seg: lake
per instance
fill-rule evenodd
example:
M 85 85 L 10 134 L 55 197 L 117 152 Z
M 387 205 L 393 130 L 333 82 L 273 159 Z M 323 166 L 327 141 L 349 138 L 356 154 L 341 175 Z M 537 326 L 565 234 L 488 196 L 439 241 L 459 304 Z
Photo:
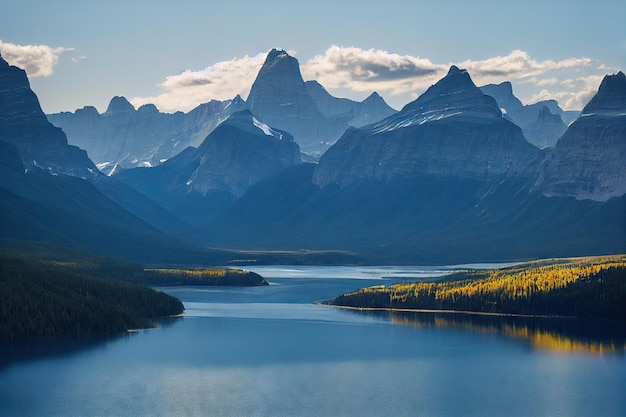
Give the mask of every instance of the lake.
M 0 416 L 451 416 L 626 416 L 626 332 L 623 323 L 612 324 L 571 320 L 511 318 L 449 314 L 362 312 L 315 305 L 313 302 L 367 286 L 386 284 L 444 274 L 447 268 L 390 267 L 372 268 L 348 267 L 249 267 L 267 278 L 271 286 L 247 288 L 193 287 L 163 288 L 183 301 L 187 310 L 182 318 L 164 321 L 155 329 L 143 330 L 110 340 L 81 344 L 30 345 L 4 351 L 0 369 Z

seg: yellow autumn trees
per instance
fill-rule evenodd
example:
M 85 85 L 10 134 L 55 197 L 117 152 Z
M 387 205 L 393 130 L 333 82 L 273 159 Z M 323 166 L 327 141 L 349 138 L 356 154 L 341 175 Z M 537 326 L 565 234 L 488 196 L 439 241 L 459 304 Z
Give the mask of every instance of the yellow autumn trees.
M 335 298 L 329 304 L 357 307 L 450 310 L 512 314 L 581 316 L 596 317 L 626 317 L 626 255 L 614 256 L 545 260 L 526 263 L 503 269 L 482 271 L 462 271 L 445 280 L 436 282 L 413 282 L 384 287 L 367 288 Z

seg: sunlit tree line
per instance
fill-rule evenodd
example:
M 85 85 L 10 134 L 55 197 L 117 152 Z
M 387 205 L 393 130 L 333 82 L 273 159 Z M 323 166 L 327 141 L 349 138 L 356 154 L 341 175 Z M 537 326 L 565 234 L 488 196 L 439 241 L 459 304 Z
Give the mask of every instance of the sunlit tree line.
M 338 297 L 329 302 L 333 304 L 353 307 L 398 308 L 467 311 L 512 314 L 576 316 L 581 317 L 626 318 L 626 256 L 614 256 L 568 260 L 559 260 L 535 262 L 504 269 L 487 271 L 469 271 L 457 274 L 454 278 L 440 282 L 414 282 L 385 287 L 372 287 Z

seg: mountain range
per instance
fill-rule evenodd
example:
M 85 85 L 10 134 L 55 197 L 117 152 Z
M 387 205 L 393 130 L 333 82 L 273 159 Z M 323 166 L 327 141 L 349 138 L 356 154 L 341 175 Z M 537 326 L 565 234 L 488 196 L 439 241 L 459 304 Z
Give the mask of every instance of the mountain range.
M 621 88 L 623 75 L 607 77 L 591 103 L 610 103 L 611 111 L 597 109 L 573 123 L 552 150 L 540 150 L 526 141 L 521 129 L 503 116 L 495 100 L 476 87 L 466 71 L 452 67 L 447 76 L 398 113 L 377 123 L 357 129 L 350 129 L 320 158 L 319 163 L 294 167 L 287 174 L 271 178 L 254 187 L 213 223 L 210 233 L 224 245 L 241 244 L 244 238 L 262 247 L 329 247 L 354 250 L 377 262 L 435 262 L 442 263 L 619 252 L 624 251 L 626 242 L 626 197 L 621 189 L 626 163 L 621 108 L 613 102 L 626 104 L 626 97 L 613 98 Z M 601 185 L 600 179 L 614 186 L 601 193 L 588 193 L 591 183 Z M 581 123 L 589 124 L 589 130 L 581 133 Z M 565 188 L 558 187 L 566 181 L 571 183 Z M 612 161 L 604 166 L 599 160 Z M 589 155 L 583 150 L 596 149 Z M 598 135 L 608 138 L 598 142 Z
M 246 102 L 240 96 L 224 101 L 213 100 L 198 106 L 189 112 L 162 113 L 151 103 L 135 109 L 125 97 L 113 97 L 106 111 L 100 115 L 94 106 L 87 106 L 74 112 L 64 112 L 47 115 L 50 122 L 64 130 L 71 144 L 86 150 L 101 171 L 109 175 L 118 169 L 156 166 L 174 156 L 189 146 L 198 147 L 212 130 L 234 113 L 248 109 L 262 122 L 292 134 L 303 151 L 316 158 L 341 136 L 348 126 L 362 126 L 379 120 L 396 112 L 375 92 L 361 102 L 333 97 L 318 82 L 302 80 L 298 61 L 283 51 L 274 49 L 269 52 L 265 62 L 259 72 Z
M 377 93 L 360 103 L 332 97 L 316 82 L 303 82 L 296 60 L 283 51 L 271 50 L 247 99 L 206 103 L 186 114 L 165 115 L 149 104 L 137 110 L 122 97 L 115 97 L 103 115 L 91 108 L 59 115 L 71 121 L 94 119 L 79 126 L 87 136 L 93 127 L 101 153 L 109 152 L 107 141 L 133 151 L 138 163 L 123 164 L 122 153 L 106 156 L 116 168 L 103 175 L 80 148 L 69 145 L 62 130 L 48 123 L 23 71 L 0 60 L 0 188 L 1 238 L 46 241 L 149 262 L 193 262 L 229 258 L 200 248 L 221 247 L 242 250 L 309 250 L 328 249 L 357 252 L 369 263 L 454 263 L 613 253 L 626 251 L 626 78 L 622 72 L 604 78 L 596 95 L 552 146 L 531 145 L 527 132 L 532 125 L 556 126 L 564 117 L 544 102 L 532 123 L 522 128 L 511 115 L 531 110 L 511 110 L 512 94 L 494 97 L 475 85 L 468 71 L 452 66 L 446 76 L 398 112 L 389 109 Z M 312 154 L 328 147 L 315 162 L 303 162 L 301 148 Z M 159 139 L 143 134 L 163 119 Z M 316 126 L 316 137 L 307 137 L 307 126 Z M 161 158 L 160 150 L 169 149 L 169 156 Z

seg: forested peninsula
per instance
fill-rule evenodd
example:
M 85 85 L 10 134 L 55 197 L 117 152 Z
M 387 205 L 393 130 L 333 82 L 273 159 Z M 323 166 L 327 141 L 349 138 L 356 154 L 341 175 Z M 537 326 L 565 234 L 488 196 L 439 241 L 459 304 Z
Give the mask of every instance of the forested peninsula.
M 98 256 L 75 250 L 43 245 L 30 251 L 0 250 L 0 344 L 20 341 L 71 338 L 100 337 L 123 333 L 130 329 L 155 327 L 155 319 L 181 314 L 184 310 L 182 302 L 176 298 L 147 286 L 188 285 L 234 285 L 239 286 L 268 285 L 264 278 L 247 270 L 226 269 L 222 268 L 147 270 L 137 263 Z
M 508 268 L 489 270 L 469 270 L 457 272 L 438 281 L 426 282 L 411 282 L 388 286 L 377 286 L 342 295 L 321 303 L 330 305 L 355 308 L 427 310 L 522 315 L 557 316 L 610 319 L 626 319 L 626 255 L 546 260 L 523 263 Z

